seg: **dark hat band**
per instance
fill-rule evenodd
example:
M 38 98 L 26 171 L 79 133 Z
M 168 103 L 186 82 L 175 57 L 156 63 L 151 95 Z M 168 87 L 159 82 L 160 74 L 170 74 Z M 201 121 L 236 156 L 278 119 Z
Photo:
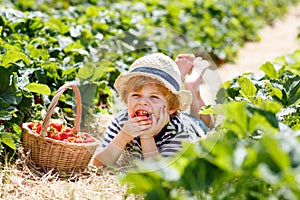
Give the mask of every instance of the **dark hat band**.
M 170 75 L 164 71 L 156 68 L 146 67 L 140 67 L 135 69 L 134 69 L 130 72 L 141 72 L 150 74 L 159 76 L 160 77 L 164 79 L 170 83 L 178 92 L 180 88 L 180 86 L 176 80 Z

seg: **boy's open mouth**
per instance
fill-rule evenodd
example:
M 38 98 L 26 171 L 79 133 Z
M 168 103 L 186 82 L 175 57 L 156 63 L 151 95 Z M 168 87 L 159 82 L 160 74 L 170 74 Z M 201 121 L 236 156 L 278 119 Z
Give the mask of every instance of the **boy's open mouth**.
M 150 113 L 149 115 L 148 111 L 144 110 L 137 110 L 135 113 L 136 118 L 138 116 L 145 116 L 149 117 Z

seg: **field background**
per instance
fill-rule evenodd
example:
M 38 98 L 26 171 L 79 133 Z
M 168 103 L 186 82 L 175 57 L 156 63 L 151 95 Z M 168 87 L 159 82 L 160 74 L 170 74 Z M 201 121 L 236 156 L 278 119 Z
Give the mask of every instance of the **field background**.
M 66 177 L 60 177 L 54 173 L 43 174 L 33 169 L 28 168 L 26 164 L 28 162 L 21 146 L 18 152 L 18 157 L 13 164 L 3 161 L 0 173 L 0 199 L 18 199 L 22 200 L 37 199 L 92 199 L 144 199 L 142 195 L 127 194 L 126 191 L 130 186 L 121 183 L 119 179 L 122 174 L 123 169 L 114 169 L 102 168 L 98 169 L 90 165 L 87 171 L 83 174 L 76 175 L 70 178 Z M 218 67 L 213 70 L 208 70 L 204 76 L 204 80 L 201 86 L 202 95 L 208 104 L 213 104 L 220 84 L 224 82 L 232 79 L 246 72 L 262 73 L 259 68 L 263 64 L 268 61 L 272 61 L 279 56 L 290 54 L 300 48 L 300 44 L 297 38 L 299 34 L 300 20 L 300 3 L 294 6 L 290 6 L 287 13 L 274 21 L 271 25 L 267 25 L 259 31 L 260 41 L 248 41 L 242 46 L 238 48 L 237 55 L 232 61 L 221 64 L 217 63 Z M 94 119 L 88 125 L 88 131 L 94 135 L 102 134 L 111 115 L 105 112 Z M 218 76 L 218 81 L 214 82 L 211 77 Z

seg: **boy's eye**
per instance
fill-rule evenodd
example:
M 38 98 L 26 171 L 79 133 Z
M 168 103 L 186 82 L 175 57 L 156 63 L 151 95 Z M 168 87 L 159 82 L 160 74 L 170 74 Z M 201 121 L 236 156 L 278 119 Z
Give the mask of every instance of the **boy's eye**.
M 134 93 L 130 95 L 133 97 L 138 97 L 139 95 L 140 94 Z
M 152 95 L 151 98 L 158 99 L 159 99 L 159 97 L 155 95 Z

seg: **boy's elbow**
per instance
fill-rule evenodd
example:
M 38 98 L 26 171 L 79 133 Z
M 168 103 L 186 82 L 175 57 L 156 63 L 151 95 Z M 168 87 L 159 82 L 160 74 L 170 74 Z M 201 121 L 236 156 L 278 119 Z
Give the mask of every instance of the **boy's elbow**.
M 97 167 L 101 167 L 106 166 L 103 162 L 100 162 L 102 161 L 98 158 L 94 156 L 92 159 L 91 163 L 95 166 Z

